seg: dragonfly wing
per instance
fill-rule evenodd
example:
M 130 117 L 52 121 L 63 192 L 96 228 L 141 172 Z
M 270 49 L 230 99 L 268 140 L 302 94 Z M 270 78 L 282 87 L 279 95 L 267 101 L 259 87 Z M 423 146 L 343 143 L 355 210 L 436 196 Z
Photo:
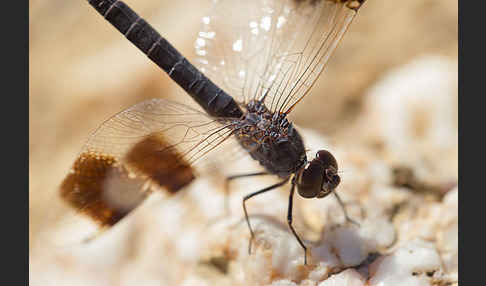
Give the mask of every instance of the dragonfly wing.
M 166 190 L 169 195 L 175 193 L 192 181 L 195 176 L 194 163 L 228 138 L 231 134 L 231 122 L 212 118 L 204 113 L 185 105 L 162 99 L 151 99 L 137 104 L 119 113 L 102 123 L 90 136 L 61 185 L 57 194 L 69 212 L 67 221 L 62 224 L 69 229 L 87 230 L 80 234 L 73 232 L 65 237 L 68 243 L 81 242 L 98 233 L 100 229 L 106 229 L 112 227 L 142 202 L 150 190 Z M 86 220 L 91 221 L 95 227 L 78 227 L 79 223 L 86 224 Z
M 273 111 L 290 112 L 294 104 L 301 100 L 309 91 L 315 81 L 324 68 L 335 48 L 364 1 L 314 0 L 303 1 L 293 0 L 223 0 L 216 3 L 210 15 L 202 18 L 203 24 L 195 44 L 197 56 L 197 65 L 204 73 L 229 94 L 244 104 L 253 99 L 264 99 L 265 104 Z

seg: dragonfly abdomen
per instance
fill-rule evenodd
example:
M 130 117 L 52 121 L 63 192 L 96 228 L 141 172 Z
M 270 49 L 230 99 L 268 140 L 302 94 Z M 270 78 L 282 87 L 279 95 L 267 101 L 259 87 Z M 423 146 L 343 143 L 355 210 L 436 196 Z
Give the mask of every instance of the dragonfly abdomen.
M 208 78 L 198 70 L 149 24 L 134 11 L 121 1 L 113 0 L 90 0 L 89 3 L 132 43 L 144 53 L 156 64 L 161 68 L 181 87 L 210 115 L 216 117 L 223 117 L 238 118 L 242 116 L 242 112 L 238 105 L 234 99 L 217 86 Z

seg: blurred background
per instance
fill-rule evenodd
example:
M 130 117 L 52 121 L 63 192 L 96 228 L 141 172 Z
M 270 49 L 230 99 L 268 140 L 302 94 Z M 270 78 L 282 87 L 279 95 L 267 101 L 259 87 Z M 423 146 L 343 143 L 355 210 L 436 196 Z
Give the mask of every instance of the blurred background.
M 325 135 L 344 148 L 369 148 L 379 156 L 386 156 L 393 162 L 423 152 L 422 160 L 427 160 L 429 183 L 457 181 L 457 94 L 458 14 L 457 1 L 427 0 L 387 1 L 369 0 L 363 6 L 308 98 L 300 104 L 291 117 L 298 125 Z M 103 120 L 136 103 L 149 98 L 169 98 L 191 104 L 182 90 L 98 14 L 86 1 L 43 0 L 29 0 L 29 79 L 29 140 L 29 237 L 31 246 L 45 222 L 42 218 L 51 197 L 67 172 L 87 137 Z M 208 13 L 212 4 L 210 0 L 181 0 L 177 1 L 125 0 L 125 2 L 149 22 L 184 55 L 191 61 L 195 57 L 194 42 L 203 16 Z M 405 131 L 388 130 L 384 122 L 400 118 L 399 109 L 416 110 L 418 105 L 424 105 L 414 118 L 412 149 L 403 149 L 395 137 L 410 134 Z M 389 150 L 401 150 L 401 154 Z

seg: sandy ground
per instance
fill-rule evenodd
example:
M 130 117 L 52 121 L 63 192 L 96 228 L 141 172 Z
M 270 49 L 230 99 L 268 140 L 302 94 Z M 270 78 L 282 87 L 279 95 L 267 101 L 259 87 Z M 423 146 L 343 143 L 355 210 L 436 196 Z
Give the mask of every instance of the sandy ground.
M 351 190 L 363 188 L 363 184 L 389 186 L 391 182 L 379 182 L 384 177 L 378 172 L 361 174 L 362 168 L 387 168 L 387 174 L 405 173 L 409 169 L 415 170 L 415 181 L 409 189 L 438 189 L 450 191 L 457 180 L 457 2 L 436 0 L 380 1 L 368 0 L 330 61 L 327 69 L 319 79 L 308 99 L 304 100 L 292 114 L 291 119 L 306 129 L 308 141 L 326 142 L 340 151 L 350 171 L 343 176 L 354 183 L 348 186 L 345 199 L 359 201 L 367 207 L 376 189 L 368 186 L 363 193 Z M 59 185 L 90 132 L 111 115 L 144 99 L 153 98 L 169 98 L 192 104 L 182 90 L 106 22 L 84 1 L 40 1 L 30 0 L 30 15 L 29 156 L 29 234 L 31 250 L 31 282 L 50 281 L 45 275 L 40 279 L 39 273 L 46 273 L 38 266 L 44 261 L 35 249 L 39 232 L 49 224 L 45 214 Z M 441 255 L 441 269 L 447 273 L 458 273 L 454 265 L 454 228 L 445 236 L 446 227 L 435 220 L 445 206 L 454 205 L 454 195 L 446 201 L 444 194 L 413 193 L 397 199 L 397 206 L 407 205 L 393 222 L 398 243 L 397 249 L 402 247 L 430 249 L 419 242 L 409 246 L 405 243 L 419 237 L 434 244 Z M 190 60 L 194 57 L 193 45 L 202 16 L 206 14 L 211 5 L 210 1 L 127 1 L 128 4 L 148 21 Z M 175 252 L 175 266 L 165 268 L 164 283 L 155 275 L 153 284 L 187 283 L 185 285 L 204 285 L 202 277 L 214 277 L 203 268 L 178 268 L 186 252 Z M 141 263 L 125 250 L 113 267 L 119 280 L 105 277 L 99 285 L 129 285 L 136 282 L 130 272 L 144 273 L 147 261 L 157 261 L 156 256 Z M 321 282 L 332 273 L 301 277 L 287 269 L 282 277 L 270 275 L 264 284 L 293 285 L 274 281 L 290 277 L 297 283 Z M 415 219 L 420 220 L 426 217 L 435 223 L 426 233 L 403 235 L 414 225 L 402 225 L 403 220 L 416 211 L 420 213 Z M 326 224 L 325 220 L 302 214 L 301 229 L 311 226 L 319 234 Z M 285 221 L 285 206 L 266 209 L 262 202 L 261 212 Z M 230 278 L 213 278 L 223 285 L 230 285 L 242 280 L 237 271 L 230 271 Z M 241 196 L 234 195 L 234 219 L 241 219 Z M 87 271 L 86 280 L 78 280 L 79 284 L 96 281 L 97 271 Z M 151 241 L 142 235 L 135 244 L 143 249 Z M 56 261 L 64 265 L 76 265 L 76 260 L 67 260 Z M 234 231 L 233 236 L 247 234 L 244 229 Z M 81 268 L 75 268 L 64 273 L 82 273 Z M 385 237 L 381 247 L 390 250 Z M 339 269 L 346 269 L 349 265 L 337 263 Z M 73 281 L 66 278 L 64 285 L 74 285 Z M 325 239 L 317 235 L 316 240 L 326 244 Z M 282 192 L 280 201 L 285 202 L 286 192 Z M 365 252 L 379 251 L 376 245 Z M 161 264 L 169 263 L 171 259 L 163 258 Z M 151 227 L 148 222 L 144 222 L 142 229 Z M 138 249 L 145 255 L 151 251 Z M 244 261 L 249 268 L 255 266 Z M 164 244 L 165 251 L 171 244 Z M 280 268 L 273 265 L 270 270 Z M 273 182 L 266 179 L 262 183 Z

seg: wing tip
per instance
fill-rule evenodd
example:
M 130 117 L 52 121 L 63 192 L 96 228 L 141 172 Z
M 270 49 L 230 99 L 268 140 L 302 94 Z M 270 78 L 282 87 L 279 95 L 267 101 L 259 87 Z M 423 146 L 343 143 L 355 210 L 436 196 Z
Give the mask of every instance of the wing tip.
M 344 2 L 346 2 L 346 7 L 353 10 L 357 12 L 359 10 L 366 0 L 349 0 Z
M 357 12 L 366 0 L 325 0 L 327 1 L 331 1 L 337 3 L 341 3 L 343 4 L 348 8 Z M 312 0 L 314 1 L 316 0 Z
M 308 2 L 313 5 L 321 2 L 326 1 L 333 2 L 337 4 L 344 4 L 347 8 L 355 11 L 356 12 L 359 10 L 366 0 L 294 0 L 292 1 L 296 4 L 300 4 L 306 2 Z

